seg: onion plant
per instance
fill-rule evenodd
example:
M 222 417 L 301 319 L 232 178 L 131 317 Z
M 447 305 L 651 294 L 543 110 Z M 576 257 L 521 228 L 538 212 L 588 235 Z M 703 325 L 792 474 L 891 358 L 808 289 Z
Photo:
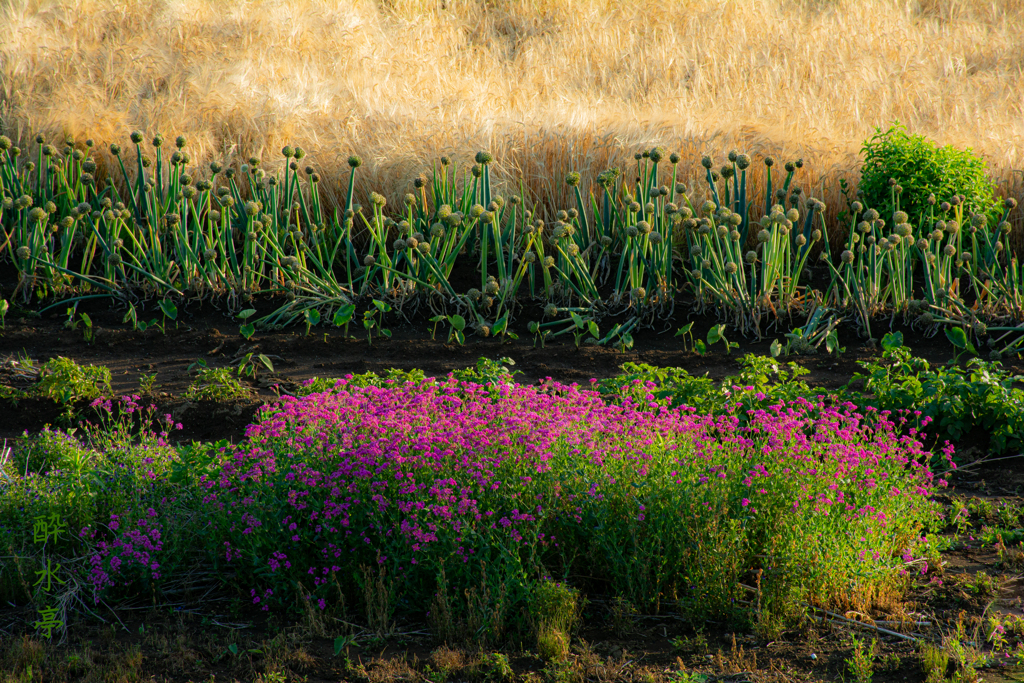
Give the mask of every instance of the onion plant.
M 469 332 L 504 335 L 526 305 L 546 313 L 529 327 L 548 336 L 588 333 L 594 343 L 630 345 L 632 332 L 671 315 L 681 292 L 692 297 L 698 310 L 710 309 L 744 333 L 761 336 L 772 322 L 809 316 L 821 304 L 838 316 L 853 313 L 870 337 L 872 318 L 885 313 L 910 315 L 932 332 L 941 324 L 1014 335 L 1024 314 L 1024 275 L 1008 246 L 1009 213 L 1017 204 L 1008 199 L 1000 221 L 981 214 L 965 216 L 962 197 L 928 198 L 929 211 L 914 223 L 899 208 L 901 188 L 895 179 L 890 185 L 892 214 L 851 201 L 845 241 L 836 259 L 830 251 L 824 205 L 794 183 L 802 161 L 784 163 L 781 175 L 772 157 L 765 157 L 763 185 L 752 184 L 750 156 L 733 151 L 719 168 L 704 156 L 705 187 L 692 187 L 679 179 L 680 156 L 657 147 L 634 155 L 635 167 L 606 169 L 589 185 L 578 171 L 565 174 L 570 202 L 562 208 L 527 194 L 523 183 L 509 196 L 492 179 L 493 154 L 480 150 L 466 169 L 447 158 L 413 179 L 412 190 L 398 204 L 360 186 L 360 157 L 348 157 L 347 191 L 335 207 L 321 197 L 321 175 L 300 146 L 285 146 L 275 165 L 254 157 L 239 165 L 194 164 L 183 135 L 170 144 L 135 130 L 124 149 L 116 143 L 100 156 L 92 142 L 67 139 L 60 150 L 39 136 L 28 154 L 0 135 L 0 260 L 10 261 L 19 276 L 12 300 L 49 308 L 99 296 L 134 305 L 141 299 L 223 298 L 236 313 L 257 295 L 279 296 L 277 310 L 249 323 L 260 329 L 352 318 L 354 308 L 386 301 L 394 315 L 408 315 L 424 305 L 433 316 L 461 316 Z M 820 259 L 831 277 L 824 294 L 807 286 L 807 270 Z M 470 288 L 456 287 L 455 272 L 472 272 Z M 1008 352 L 1021 348 L 1012 338 L 1000 342 Z

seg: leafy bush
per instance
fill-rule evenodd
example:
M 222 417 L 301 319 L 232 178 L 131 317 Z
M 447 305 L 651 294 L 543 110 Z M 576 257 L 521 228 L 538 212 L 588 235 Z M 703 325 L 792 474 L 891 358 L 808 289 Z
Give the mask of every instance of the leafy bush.
M 1024 390 L 1018 386 L 1024 379 L 1002 370 L 999 362 L 988 362 L 978 358 L 969 359 L 964 369 L 953 364 L 932 368 L 928 361 L 913 356 L 910 350 L 902 345 L 902 335 L 889 333 L 882 340 L 883 354 L 881 359 L 859 362 L 866 374 L 857 373 L 851 382 L 864 381 L 864 392 L 847 391 L 848 399 L 860 405 L 870 405 L 883 410 L 917 410 L 929 423 L 927 429 L 939 439 L 959 440 L 974 428 L 981 427 L 990 438 L 990 450 L 995 453 L 1020 450 L 1024 445 Z
M 692 407 L 700 415 L 716 415 L 735 414 L 741 422 L 747 421 L 747 411 L 761 409 L 781 403 L 789 403 L 799 398 L 812 399 L 822 392 L 812 390 L 800 377 L 810 372 L 793 362 L 784 365 L 771 357 L 748 354 L 740 360 L 741 371 L 736 375 L 726 377 L 718 384 L 706 377 L 694 377 L 682 368 L 658 367 L 645 364 L 627 363 L 622 365 L 623 374 L 596 382 L 596 388 L 606 399 L 618 401 L 630 398 L 643 404 L 647 395 L 652 396 L 656 404 L 676 408 L 682 406 Z
M 190 384 L 185 393 L 185 398 L 189 400 L 200 400 L 229 401 L 249 398 L 253 392 L 241 383 L 232 368 L 207 368 L 205 363 L 196 370 L 196 378 Z
M 75 429 L 64 432 L 46 427 L 36 435 L 25 434 L 14 447 L 12 453 L 12 464 L 14 471 L 25 476 L 29 473 L 38 473 L 45 474 L 54 469 L 76 472 L 81 471 L 96 455 L 83 445 L 79 439 L 74 436 Z
M 946 201 L 956 194 L 964 194 L 966 211 L 982 213 L 996 218 L 998 209 L 994 193 L 995 185 L 988 176 L 985 161 L 970 150 L 961 150 L 949 145 L 941 147 L 924 136 L 909 134 L 901 123 L 895 122 L 886 132 L 876 127 L 875 134 L 864 143 L 862 150 L 864 156 L 859 187 L 864 193 L 864 201 L 866 205 L 879 211 L 884 219 L 891 224 L 891 217 L 896 209 L 893 202 L 889 180 L 893 177 L 904 190 L 899 197 L 900 208 L 916 221 L 928 215 L 928 196 L 933 193 L 939 202 Z
M 82 366 L 65 357 L 56 357 L 41 365 L 38 382 L 26 392 L 32 396 L 49 398 L 64 405 L 81 400 L 92 400 L 111 393 L 111 372 L 104 366 Z
M 0 563 L 0 600 L 21 602 L 31 597 L 29 588 L 45 559 L 39 537 L 41 530 L 55 534 L 46 538 L 46 557 L 59 558 L 61 586 L 68 599 L 86 600 L 85 590 L 95 600 L 111 589 L 121 591 L 137 589 L 140 581 L 144 589 L 161 576 L 164 555 L 157 559 L 165 542 L 179 546 L 187 557 L 194 508 L 181 524 L 174 515 L 184 501 L 197 501 L 200 492 L 171 487 L 169 477 L 175 453 L 166 442 L 167 431 L 175 425 L 155 418 L 155 407 L 142 408 L 133 395 L 116 400 L 98 399 L 92 403 L 98 414 L 96 422 L 84 422 L 77 431 L 44 430 L 40 435 L 23 437 L 14 449 L 14 463 L 0 475 L 0 535 L 7 550 L 16 549 L 16 562 Z

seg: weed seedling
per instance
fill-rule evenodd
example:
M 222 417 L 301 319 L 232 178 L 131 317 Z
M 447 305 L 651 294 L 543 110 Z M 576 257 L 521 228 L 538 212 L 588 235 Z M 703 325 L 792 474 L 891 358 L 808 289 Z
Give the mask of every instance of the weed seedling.
M 166 334 L 166 324 L 168 320 L 176 321 L 178 313 L 176 305 L 171 301 L 167 299 L 159 301 L 159 307 L 163 315 L 163 320 L 160 328 L 162 333 Z
M 434 324 L 431 333 L 432 340 L 436 340 L 436 332 L 438 324 L 443 321 L 446 320 L 446 316 L 442 315 L 437 315 L 430 318 L 430 322 Z
M 447 317 L 448 321 L 451 327 L 450 328 L 448 339 L 448 343 L 451 343 L 453 339 L 458 342 L 459 345 L 463 345 L 465 342 L 464 330 L 466 325 L 466 322 L 463 316 L 456 314 Z
M 720 324 L 715 326 L 714 326 L 708 331 L 707 338 L 707 343 L 710 345 L 714 345 L 720 341 L 725 345 L 727 354 L 729 354 L 733 348 L 738 348 L 739 344 L 735 342 L 729 342 L 725 336 L 725 324 Z
M 683 346 L 684 350 L 693 350 L 695 345 L 693 335 L 692 336 L 693 320 L 691 322 L 678 329 L 674 336 L 677 337 L 683 337 Z M 689 340 L 689 344 L 687 344 L 687 340 Z
M 142 394 L 147 395 L 152 393 L 154 388 L 157 375 L 155 372 L 150 375 L 141 374 L 140 379 L 140 390 Z
M 851 635 L 853 646 L 851 657 L 846 660 L 846 666 L 855 683 L 870 683 L 874 673 L 874 659 L 877 646 L 877 642 L 874 638 L 869 646 L 865 646 L 865 642 Z
M 348 336 L 348 326 L 354 314 L 355 306 L 351 304 L 347 304 L 338 308 L 333 315 L 332 322 L 336 328 L 344 326 L 344 332 L 346 339 Z
M 321 316 L 318 310 L 314 309 L 308 309 L 304 311 L 304 319 L 306 326 L 306 336 L 309 336 L 311 327 L 319 324 Z
M 380 327 L 378 316 L 383 317 L 384 314 L 392 310 L 391 306 L 385 302 L 376 299 L 372 299 L 373 306 L 363 313 L 363 325 L 367 332 L 367 338 L 368 344 L 372 345 L 373 329 L 378 329 L 380 334 L 390 339 L 392 332 L 388 329 Z
M 540 348 L 544 348 L 544 342 L 550 331 L 541 328 L 540 323 L 536 321 L 531 321 L 527 327 L 529 332 L 534 335 L 534 347 L 535 349 L 539 343 Z
M 248 341 L 255 333 L 255 324 L 248 322 L 249 318 L 256 313 L 256 309 L 250 309 L 252 308 L 241 311 L 236 315 L 242 322 L 239 329 L 240 334 Z
M 239 377 L 246 376 L 255 379 L 257 375 L 260 364 L 271 373 L 275 371 L 271 358 L 262 353 L 248 352 L 239 358 L 236 368 Z
M 196 371 L 196 378 L 186 390 L 185 395 L 186 400 L 204 400 L 227 401 L 248 398 L 250 394 L 250 390 L 242 385 L 237 378 L 231 368 L 209 368 L 204 359 L 200 359 L 188 367 L 189 372 Z

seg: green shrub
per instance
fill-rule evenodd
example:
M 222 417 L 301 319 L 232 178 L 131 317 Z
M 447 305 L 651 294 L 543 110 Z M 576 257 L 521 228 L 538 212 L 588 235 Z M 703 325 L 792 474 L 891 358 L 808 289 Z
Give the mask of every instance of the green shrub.
M 57 356 L 41 366 L 37 383 L 29 389 L 28 394 L 37 397 L 49 398 L 63 404 L 79 401 L 89 401 L 111 393 L 111 372 L 104 366 L 82 366 L 67 358 Z
M 15 473 L 23 475 L 30 473 L 46 474 L 53 469 L 57 469 L 80 474 L 95 457 L 94 453 L 84 446 L 74 435 L 74 429 L 68 431 L 52 430 L 47 425 L 42 431 L 34 435 L 25 434 L 12 451 L 12 464 Z
M 926 360 L 913 356 L 910 350 L 902 345 L 902 334 L 886 334 L 882 341 L 883 354 L 881 359 L 859 362 L 866 374 L 855 374 L 852 382 L 864 381 L 864 393 L 848 391 L 846 397 L 859 406 L 870 405 L 882 410 L 915 410 L 932 422 L 925 429 L 940 440 L 958 441 L 976 428 L 983 428 L 990 439 L 989 450 L 995 454 L 1019 450 L 1024 444 L 1024 390 L 1018 386 L 1024 378 L 1012 374 L 1001 368 L 1000 364 L 976 358 L 969 360 L 965 369 L 954 365 L 932 367 Z
M 899 208 L 910 216 L 912 221 L 918 222 L 929 213 L 928 197 L 933 193 L 938 202 L 946 201 L 958 193 L 965 196 L 965 213 L 978 212 L 997 218 L 997 202 L 994 196 L 994 184 L 988 176 L 985 161 L 969 149 L 961 150 L 949 145 L 941 147 L 924 136 L 909 134 L 901 123 L 895 122 L 887 131 L 875 128 L 875 134 L 864 143 L 862 150 L 864 156 L 859 187 L 866 205 L 879 211 L 889 224 L 895 208 L 889 181 L 893 177 L 904 190 L 899 197 Z
M 543 659 L 550 660 L 562 659 L 568 654 L 571 635 L 579 619 L 582 606 L 579 591 L 562 583 L 549 580 L 539 582 L 534 586 L 531 607 L 538 653 Z
M 252 392 L 249 388 L 241 384 L 232 368 L 209 368 L 204 365 L 198 369 L 196 378 L 185 391 L 185 398 L 189 400 L 203 400 L 226 401 L 249 398 Z
M 717 384 L 708 377 L 693 377 L 683 368 L 658 367 L 645 364 L 627 363 L 622 365 L 623 374 L 598 381 L 595 388 L 608 400 L 621 401 L 627 398 L 642 404 L 649 403 L 648 394 L 657 402 L 671 407 L 688 406 L 695 408 L 698 414 L 718 415 L 736 413 L 742 422 L 746 420 L 746 412 L 801 398 L 811 399 L 823 392 L 811 389 L 800 377 L 810 372 L 792 361 L 784 365 L 771 357 L 748 354 L 739 361 L 741 368 L 739 374 L 728 376 Z

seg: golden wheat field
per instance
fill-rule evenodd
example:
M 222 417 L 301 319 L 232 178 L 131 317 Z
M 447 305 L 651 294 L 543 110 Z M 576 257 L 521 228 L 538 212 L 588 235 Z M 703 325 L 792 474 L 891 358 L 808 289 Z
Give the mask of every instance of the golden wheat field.
M 730 149 L 806 160 L 798 180 L 809 193 L 837 206 L 839 176 L 855 182 L 860 144 L 877 127 L 899 119 L 913 132 L 981 152 L 1004 193 L 1020 195 L 1024 162 L 1024 0 L 679 0 L 667 3 L 610 0 L 2 0 L 0 116 L 3 132 L 27 147 L 33 135 L 91 137 L 101 146 L 126 141 L 129 130 L 187 136 L 194 163 L 218 160 L 238 163 L 257 154 L 273 169 L 285 144 L 303 145 L 336 198 L 346 180 L 348 154 L 362 156 L 361 183 L 395 199 L 408 190 L 415 175 L 444 153 L 465 162 L 480 148 L 494 152 L 497 183 L 523 183 L 531 196 L 569 200 L 562 179 L 566 171 L 579 170 L 587 181 L 609 166 L 629 167 L 635 151 L 657 144 L 682 153 L 682 178 L 696 181 L 703 152 L 720 158 Z

